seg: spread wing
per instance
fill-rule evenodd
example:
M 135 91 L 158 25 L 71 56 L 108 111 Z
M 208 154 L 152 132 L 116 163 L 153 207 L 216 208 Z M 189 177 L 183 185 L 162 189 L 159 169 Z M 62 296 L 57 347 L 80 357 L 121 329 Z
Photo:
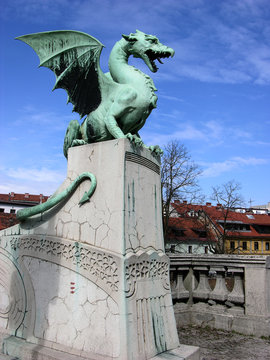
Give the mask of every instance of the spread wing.
M 97 108 L 101 101 L 101 91 L 99 83 L 99 77 L 106 77 L 100 69 L 99 60 L 103 46 L 98 40 L 88 34 L 76 31 L 64 30 L 62 31 L 52 31 L 32 34 L 21 36 L 16 38 L 26 43 L 32 47 L 39 57 L 41 66 L 47 67 L 55 73 L 56 77 L 56 82 L 53 90 L 57 88 L 61 88 L 66 90 L 68 94 L 68 101 L 74 105 L 73 110 L 83 116 L 88 114 Z

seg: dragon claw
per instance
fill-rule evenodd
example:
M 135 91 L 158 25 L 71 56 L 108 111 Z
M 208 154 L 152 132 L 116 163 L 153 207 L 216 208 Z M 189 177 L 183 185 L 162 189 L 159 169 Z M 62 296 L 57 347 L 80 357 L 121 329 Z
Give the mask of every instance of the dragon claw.
M 163 154 L 163 150 L 157 145 L 151 145 L 153 146 L 149 146 L 148 149 L 155 155 L 157 155 L 162 156 Z
M 129 132 L 126 136 L 126 139 L 127 137 L 130 141 L 132 143 L 137 147 L 141 147 L 143 146 L 143 142 L 137 135 L 133 135 L 130 133 Z
M 77 146 L 88 144 L 83 140 L 79 139 L 74 139 L 72 142 L 72 146 L 71 144 L 72 147 Z

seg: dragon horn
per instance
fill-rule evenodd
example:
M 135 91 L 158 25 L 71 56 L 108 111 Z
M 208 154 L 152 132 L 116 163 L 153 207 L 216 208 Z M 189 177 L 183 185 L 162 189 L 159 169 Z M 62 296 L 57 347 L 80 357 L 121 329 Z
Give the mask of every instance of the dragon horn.
M 137 40 L 135 36 L 136 35 L 132 33 L 129 35 L 122 34 L 122 37 L 127 41 L 131 42 L 132 41 L 136 41 Z

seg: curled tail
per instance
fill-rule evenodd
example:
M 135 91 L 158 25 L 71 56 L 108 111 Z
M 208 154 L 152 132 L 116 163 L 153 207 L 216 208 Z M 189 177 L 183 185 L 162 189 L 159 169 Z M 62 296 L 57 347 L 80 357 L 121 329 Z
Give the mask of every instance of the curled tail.
M 19 210 L 16 215 L 18 220 L 22 221 L 30 217 L 48 210 L 56 205 L 66 198 L 77 188 L 80 183 L 86 179 L 91 179 L 91 184 L 90 189 L 86 192 L 84 194 L 79 203 L 79 205 L 83 205 L 86 202 L 90 200 L 90 198 L 94 192 L 97 184 L 96 178 L 91 172 L 85 172 L 80 175 L 69 185 L 67 189 L 56 195 L 48 199 L 46 202 L 33 207 Z

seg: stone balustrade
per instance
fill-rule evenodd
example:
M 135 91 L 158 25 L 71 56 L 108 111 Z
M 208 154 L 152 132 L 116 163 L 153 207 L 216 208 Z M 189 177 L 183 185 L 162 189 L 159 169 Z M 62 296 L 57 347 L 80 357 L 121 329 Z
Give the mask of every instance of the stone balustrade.
M 225 330 L 232 330 L 246 334 L 252 334 L 260 336 L 270 336 L 270 257 L 264 256 L 211 255 L 169 254 L 170 260 L 170 275 L 173 301 L 176 318 L 178 326 L 193 324 L 212 327 Z

